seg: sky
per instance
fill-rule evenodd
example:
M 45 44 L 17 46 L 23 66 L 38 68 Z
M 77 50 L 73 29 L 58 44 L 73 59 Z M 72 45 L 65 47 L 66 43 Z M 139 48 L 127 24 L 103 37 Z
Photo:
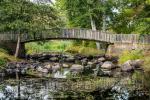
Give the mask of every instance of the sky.
M 55 3 L 55 0 L 52 0 L 53 3 Z
M 54 3 L 55 3 L 56 0 L 50 0 Z M 37 0 L 29 0 L 33 2 Z M 41 1 L 45 1 L 44 0 L 41 0 Z M 45 0 L 46 1 L 47 1 L 49 0 Z

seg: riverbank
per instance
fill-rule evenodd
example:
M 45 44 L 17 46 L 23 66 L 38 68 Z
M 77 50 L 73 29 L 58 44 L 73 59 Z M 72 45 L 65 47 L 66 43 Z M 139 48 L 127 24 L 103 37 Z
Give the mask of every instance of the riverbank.
M 121 64 L 118 63 L 119 59 L 118 57 L 108 56 L 104 55 L 88 56 L 76 54 L 76 55 L 57 53 L 39 53 L 41 54 L 28 55 L 25 60 L 19 61 L 11 61 L 6 64 L 5 68 L 1 72 L 1 77 L 3 77 L 3 80 L 1 80 L 1 84 L 3 89 L 5 90 L 6 86 L 6 85 L 2 84 L 6 81 L 9 83 L 7 86 L 11 86 L 12 89 L 15 90 L 14 85 L 16 88 L 18 80 L 15 79 L 16 75 L 17 72 L 19 76 L 19 82 L 29 82 L 26 80 L 32 80 L 36 81 L 40 79 L 44 81 L 48 80 L 51 82 L 46 84 L 51 84 L 52 81 L 53 87 L 60 88 L 59 92 L 63 90 L 65 86 L 68 86 L 64 89 L 69 89 L 67 90 L 62 93 L 66 93 L 66 91 L 70 91 L 74 93 L 80 93 L 85 92 L 82 94 L 90 94 L 94 93 L 93 96 L 96 92 L 100 94 L 106 93 L 107 95 L 107 99 L 108 97 L 115 98 L 111 96 L 118 96 L 116 95 L 123 96 L 123 98 L 128 98 L 127 100 L 131 97 L 137 96 L 138 97 L 148 96 L 146 91 L 146 93 L 142 82 L 141 79 L 138 79 L 136 74 L 137 72 L 142 74 L 143 72 L 143 66 L 142 68 L 143 61 L 139 59 L 135 60 L 130 60 Z M 63 82 L 64 86 L 59 87 L 57 83 L 61 82 L 59 81 Z M 135 94 L 134 91 L 139 91 L 142 93 L 139 93 Z M 41 84 L 41 80 L 36 83 Z M 122 88 L 121 91 L 117 89 Z M 34 82 L 28 81 L 33 84 Z M 116 93 L 116 92 L 113 91 L 117 91 L 117 94 L 113 94 Z M 103 95 L 101 98 L 105 98 Z M 102 91 L 104 92 L 99 92 Z

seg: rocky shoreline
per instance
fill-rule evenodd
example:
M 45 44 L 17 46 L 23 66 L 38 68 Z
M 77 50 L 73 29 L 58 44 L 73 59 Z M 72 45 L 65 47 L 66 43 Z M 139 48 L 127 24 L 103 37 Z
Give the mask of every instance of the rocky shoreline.
M 6 65 L 5 69 L 1 71 L 0 75 L 2 76 L 15 75 L 17 71 L 18 72 L 22 75 L 27 75 L 28 72 L 33 71 L 31 72 L 35 71 L 35 72 L 40 75 L 37 76 L 47 76 L 58 71 L 62 71 L 62 69 L 67 69 L 70 71 L 71 75 L 75 75 L 74 76 L 81 74 L 97 76 L 120 77 L 123 73 L 131 73 L 135 70 L 142 70 L 141 65 L 142 67 L 143 61 L 141 60 L 133 60 L 135 61 L 130 60 L 121 65 L 118 64 L 118 57 L 112 57 L 103 55 L 91 56 L 74 55 L 62 54 L 45 54 L 47 53 L 43 54 L 28 55 L 26 59 L 28 60 L 21 62 L 10 62 Z

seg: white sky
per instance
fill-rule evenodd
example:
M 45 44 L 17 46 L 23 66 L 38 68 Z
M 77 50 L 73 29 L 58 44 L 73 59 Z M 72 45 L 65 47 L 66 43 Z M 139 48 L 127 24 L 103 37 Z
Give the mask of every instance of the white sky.
M 51 0 L 54 4 L 56 0 Z M 37 0 L 29 0 L 33 2 Z M 41 0 L 41 1 L 44 1 L 44 0 Z M 47 1 L 45 0 L 45 1 Z

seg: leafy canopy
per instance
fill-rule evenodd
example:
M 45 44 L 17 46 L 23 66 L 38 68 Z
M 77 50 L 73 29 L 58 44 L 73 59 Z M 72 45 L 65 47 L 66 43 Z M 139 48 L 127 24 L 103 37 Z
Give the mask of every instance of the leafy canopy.
M 133 33 L 144 34 L 150 34 L 150 0 L 57 0 L 57 2 L 63 11 L 65 11 L 68 20 L 67 25 L 70 27 L 76 27 L 87 28 L 91 28 L 90 16 L 92 16 L 93 20 L 95 21 L 96 27 L 98 30 L 102 30 L 103 22 L 103 16 L 105 13 L 106 19 L 105 17 L 106 23 L 106 30 L 109 31 L 120 34 L 120 33 L 129 34 Z
M 34 32 L 39 31 L 46 28 L 57 27 L 58 27 L 59 19 L 57 15 L 57 13 L 55 9 L 50 5 L 40 4 L 35 3 L 28 0 L 1 0 L 0 3 L 0 31 L 11 31 L 9 30 L 17 31 L 21 31 Z

